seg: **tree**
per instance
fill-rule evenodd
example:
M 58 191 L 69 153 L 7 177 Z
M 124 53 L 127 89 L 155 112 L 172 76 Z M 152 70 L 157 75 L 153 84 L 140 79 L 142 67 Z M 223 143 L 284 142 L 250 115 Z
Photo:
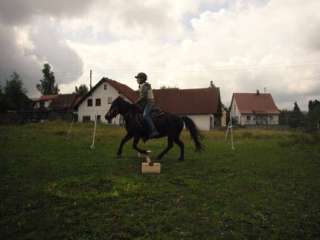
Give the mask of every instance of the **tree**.
M 5 105 L 5 100 L 4 93 L 3 95 L 1 84 L 0 86 L 0 113 L 5 112 L 5 107 L 6 103 Z
M 307 130 L 312 131 L 320 127 L 320 101 L 316 100 L 313 101 L 311 100 L 308 105 L 307 126 Z
M 23 87 L 23 83 L 21 78 L 18 73 L 14 72 L 13 72 L 6 84 L 4 91 L 5 110 L 14 110 L 19 111 L 27 108 L 31 105 L 31 101 L 26 95 L 26 91 Z
M 81 84 L 78 88 L 76 85 L 75 90 L 75 92 L 73 93 L 80 94 L 78 95 L 83 96 L 89 92 L 88 88 L 85 84 Z
M 164 85 L 163 85 L 159 88 L 162 89 L 180 89 L 177 87 L 172 87 Z
M 311 99 L 308 104 L 309 112 L 316 111 L 318 107 L 319 108 L 320 106 L 320 101 L 316 100 L 312 101 Z
M 51 71 L 51 67 L 47 62 L 42 69 L 43 77 L 40 81 L 40 84 L 37 84 L 37 88 L 41 93 L 43 95 L 53 95 L 58 94 L 60 90 L 59 89 L 57 83 L 55 86 L 55 78 L 54 73 L 55 72 Z
M 289 119 L 289 126 L 293 128 L 297 128 L 303 126 L 304 121 L 304 117 L 296 101 L 294 104 L 294 108 Z
M 286 110 L 282 110 L 280 111 L 279 120 L 279 124 L 282 125 L 288 126 L 293 112 L 291 111 L 289 111 L 285 109 Z

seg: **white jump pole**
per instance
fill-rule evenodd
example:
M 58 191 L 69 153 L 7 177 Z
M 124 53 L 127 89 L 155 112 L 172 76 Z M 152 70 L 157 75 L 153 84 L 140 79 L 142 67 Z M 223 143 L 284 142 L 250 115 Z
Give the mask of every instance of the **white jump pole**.
M 92 143 L 90 147 L 90 149 L 94 149 L 95 139 L 96 131 L 97 119 L 97 115 L 95 115 L 94 127 L 92 139 Z
M 229 123 L 227 127 L 225 138 L 226 142 L 227 141 L 229 133 L 230 133 L 231 145 L 231 149 L 234 150 L 235 150 L 234 145 L 233 131 L 232 118 L 231 116 L 230 119 Z

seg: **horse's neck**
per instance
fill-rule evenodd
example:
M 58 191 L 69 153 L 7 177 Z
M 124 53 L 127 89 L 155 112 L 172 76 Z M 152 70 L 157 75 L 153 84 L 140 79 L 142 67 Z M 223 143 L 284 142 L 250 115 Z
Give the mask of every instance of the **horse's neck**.
M 133 104 L 127 103 L 126 102 L 124 106 L 123 104 L 123 108 L 121 113 L 119 114 L 123 115 L 124 118 L 127 118 L 127 120 L 131 120 L 129 119 L 134 115 L 138 114 L 138 112 L 136 106 Z
M 130 114 L 130 113 L 134 111 L 134 105 L 127 102 L 123 102 L 121 107 L 120 114 L 125 117 L 125 116 Z

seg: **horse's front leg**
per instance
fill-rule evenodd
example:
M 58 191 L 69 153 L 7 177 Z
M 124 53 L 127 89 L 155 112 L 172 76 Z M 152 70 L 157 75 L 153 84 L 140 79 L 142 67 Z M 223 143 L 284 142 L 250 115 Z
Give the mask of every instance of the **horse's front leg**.
M 149 153 L 145 150 L 139 148 L 138 146 L 139 140 L 140 142 L 140 137 L 134 137 L 133 144 L 133 148 L 140 153 L 145 155 Z
M 122 150 L 125 143 L 131 139 L 133 137 L 129 134 L 127 134 L 121 141 L 120 145 L 117 152 L 117 157 L 120 158 L 122 154 Z

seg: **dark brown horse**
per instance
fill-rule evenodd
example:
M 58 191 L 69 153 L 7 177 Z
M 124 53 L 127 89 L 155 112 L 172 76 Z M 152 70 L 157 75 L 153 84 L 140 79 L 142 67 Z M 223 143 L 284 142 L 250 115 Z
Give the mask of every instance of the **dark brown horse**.
M 188 129 L 193 140 L 195 145 L 196 151 L 201 151 L 203 148 L 199 132 L 193 120 L 186 116 L 182 117 L 169 113 L 164 112 L 158 113 L 152 118 L 157 129 L 160 134 L 157 138 L 166 137 L 167 135 L 168 143 L 167 147 L 157 156 L 157 159 L 161 159 L 173 146 L 173 143 L 176 143 L 180 148 L 180 155 L 179 160 L 184 160 L 184 143 L 180 139 L 180 134 L 183 129 L 184 125 Z M 121 141 L 117 154 L 121 158 L 123 145 L 133 137 L 133 148 L 140 153 L 144 154 L 148 154 L 146 150 L 141 149 L 138 147 L 139 139 L 148 140 L 148 136 L 149 130 L 143 120 L 141 110 L 137 106 L 126 101 L 122 97 L 118 97 L 113 101 L 109 111 L 104 117 L 109 121 L 115 117 L 119 114 L 121 114 L 125 121 L 125 127 L 127 132 L 126 136 Z

